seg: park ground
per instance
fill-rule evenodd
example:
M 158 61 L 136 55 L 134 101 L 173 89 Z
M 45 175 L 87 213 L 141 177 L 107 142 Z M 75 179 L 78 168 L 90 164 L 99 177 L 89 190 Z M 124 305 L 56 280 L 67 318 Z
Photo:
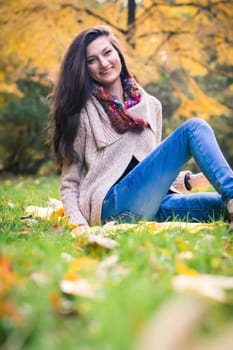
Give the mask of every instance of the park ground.
M 151 224 L 142 223 L 132 226 L 120 226 L 94 230 L 90 236 L 72 237 L 70 228 L 64 220 L 53 217 L 49 219 L 33 218 L 23 219 L 27 207 L 32 205 L 46 207 L 50 198 L 59 199 L 59 177 L 2 177 L 0 185 L 1 210 L 0 223 L 0 349 L 9 350 L 64 350 L 80 349 L 85 350 L 166 350 L 203 350 L 232 349 L 233 339 L 233 239 L 225 223 L 219 222 L 208 225 L 161 227 Z

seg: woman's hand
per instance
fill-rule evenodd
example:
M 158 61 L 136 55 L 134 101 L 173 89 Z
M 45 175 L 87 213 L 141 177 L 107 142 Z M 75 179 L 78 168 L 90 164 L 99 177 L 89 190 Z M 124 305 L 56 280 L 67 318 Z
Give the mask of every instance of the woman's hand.
M 209 188 L 211 185 L 207 178 L 206 178 L 202 172 L 195 174 L 190 174 L 190 181 L 189 181 L 192 188 L 193 189 L 199 189 Z

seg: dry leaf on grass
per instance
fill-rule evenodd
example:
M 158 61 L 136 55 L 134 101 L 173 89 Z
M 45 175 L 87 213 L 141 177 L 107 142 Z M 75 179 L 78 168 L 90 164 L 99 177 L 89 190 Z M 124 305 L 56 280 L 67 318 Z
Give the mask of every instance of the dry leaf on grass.
M 92 298 L 96 296 L 99 286 L 96 280 L 95 275 L 96 269 L 98 264 L 98 260 L 94 259 L 85 256 L 78 258 L 72 260 L 67 271 L 64 276 L 64 279 L 61 281 L 60 286 L 62 292 L 66 294 L 77 295 L 85 297 Z
M 118 257 L 117 253 L 106 258 L 98 264 L 96 272 L 96 277 L 97 275 L 98 280 L 105 280 L 109 277 L 113 278 L 115 282 L 116 281 L 119 281 L 130 273 L 130 269 L 127 267 L 123 266 L 119 264 L 119 255 Z
M 32 228 L 27 228 L 25 229 L 24 229 L 18 232 L 18 234 L 22 235 L 26 235 L 32 233 L 33 232 Z
M 74 258 L 69 254 L 65 252 L 62 252 L 61 255 L 62 260 L 63 260 L 67 262 L 71 262 Z
M 47 284 L 48 284 L 49 280 L 49 276 L 46 273 L 42 272 L 35 271 L 31 273 L 30 272 L 29 279 L 39 286 L 43 286 Z
M 179 253 L 178 252 L 177 256 L 180 261 L 181 258 L 181 260 L 185 259 L 183 260 L 191 260 L 195 257 L 194 256 L 193 252 L 189 251 L 183 251 Z
M 75 316 L 79 315 L 79 311 L 75 308 L 70 300 L 64 298 L 59 294 L 55 292 L 54 292 L 50 295 L 50 299 L 52 306 L 53 311 L 57 314 L 64 316 Z
M 198 275 L 198 272 L 192 268 L 191 268 L 184 263 L 184 262 L 179 259 L 176 259 L 175 264 L 176 269 L 177 273 L 181 274 L 182 275 Z
M 183 297 L 177 296 L 165 302 L 156 313 L 146 324 L 141 333 L 140 333 L 135 345 L 134 350 L 188 350 L 191 342 L 190 336 L 194 327 L 201 318 L 208 305 L 204 301 L 194 297 L 188 296 Z
M 175 228 L 183 230 L 183 229 L 188 230 L 193 233 L 197 232 L 203 229 L 212 229 L 216 223 L 195 223 L 173 222 L 165 222 L 159 223 L 154 221 L 150 222 L 141 222 L 138 224 L 132 224 L 128 223 L 118 224 L 117 225 L 115 221 L 111 221 L 103 226 L 98 226 L 92 227 L 88 229 L 88 233 L 101 234 L 105 235 L 109 233 L 113 233 L 117 230 L 127 230 L 131 228 L 138 230 L 144 227 L 146 227 L 151 231 L 155 233 L 165 230 L 170 229 L 175 229 Z M 64 209 L 62 205 L 62 202 L 54 198 L 50 198 L 49 202 L 47 207 L 32 206 L 28 206 L 25 210 L 25 215 L 26 217 L 30 216 L 36 218 L 42 218 L 47 220 L 51 220 L 51 219 L 66 223 L 69 228 L 73 229 L 77 228 L 77 225 L 69 225 L 68 222 L 69 218 L 64 216 Z M 72 235 L 72 230 L 70 234 Z M 74 236 L 75 238 L 76 234 L 72 236 Z
M 21 285 L 21 280 L 19 275 L 15 272 L 10 259 L 4 256 L 0 255 L 0 318 L 7 318 L 16 323 L 21 322 L 23 318 L 22 314 L 17 306 L 13 300 L 9 300 L 9 293 L 15 288 Z
M 123 266 L 118 263 L 118 255 L 112 255 L 99 262 L 98 260 L 85 257 L 78 258 L 73 260 L 64 276 L 64 279 L 61 281 L 60 286 L 61 290 L 66 294 L 76 295 L 89 298 L 102 298 L 103 294 L 103 290 L 104 282 L 107 278 L 112 278 L 115 282 L 119 282 L 123 278 L 128 275 L 130 271 L 127 267 Z
M 76 240 L 75 245 L 79 247 L 92 246 L 98 246 L 107 249 L 112 249 L 117 247 L 119 245 L 118 244 L 115 240 L 105 237 L 101 234 L 85 233 L 82 235 L 78 236 Z
M 187 291 L 192 292 L 217 301 L 223 302 L 227 301 L 227 297 L 224 290 L 233 290 L 233 277 L 218 276 L 203 274 L 198 275 L 182 275 L 174 277 L 173 283 L 175 290 L 180 291 Z
M 48 220 L 53 219 L 59 219 L 59 218 L 64 216 L 64 210 L 61 201 L 56 200 L 58 199 L 51 198 L 50 197 L 49 202 L 47 207 L 31 206 L 26 207 L 25 212 L 25 216 L 31 216 L 36 218 L 40 218 Z
M 10 201 L 8 203 L 7 201 L 7 206 L 12 209 L 15 208 L 16 204 Z
M 218 329 L 218 334 L 199 334 L 196 332 L 205 314 L 212 305 L 205 299 L 194 296 L 183 295 L 179 295 L 171 298 L 164 303 L 149 321 L 148 320 L 137 338 L 133 350 L 207 350 L 233 350 L 233 323 L 229 324 L 227 327 Z
M 87 243 L 88 245 L 92 245 L 95 244 L 107 249 L 112 249 L 117 247 L 118 245 L 118 244 L 115 240 L 108 238 L 105 237 L 101 235 L 88 234 L 87 237 Z
M 38 223 L 38 220 L 37 220 L 31 217 L 33 216 L 29 215 L 27 216 L 22 216 L 21 218 L 21 222 L 26 225 L 30 227 Z M 19 233 L 21 233 L 20 231 Z
M 99 284 L 90 283 L 88 280 L 84 279 L 78 279 L 80 280 L 73 281 L 65 280 L 61 281 L 60 286 L 61 289 L 63 293 L 71 295 L 81 296 L 82 297 L 93 298 L 97 297 L 97 292 L 99 288 Z
M 19 276 L 14 270 L 11 262 L 10 259 L 4 256 L 0 255 L 0 298 L 6 293 L 10 290 L 16 286 L 20 283 L 20 278 Z

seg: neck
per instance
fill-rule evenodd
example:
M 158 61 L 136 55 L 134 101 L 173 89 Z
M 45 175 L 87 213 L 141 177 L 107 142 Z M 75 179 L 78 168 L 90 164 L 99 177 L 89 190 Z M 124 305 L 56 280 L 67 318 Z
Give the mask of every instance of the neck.
M 123 87 L 120 79 L 113 84 L 113 85 L 106 87 L 106 90 L 109 91 L 110 94 L 113 95 L 117 96 L 118 100 L 122 102 L 123 104 Z

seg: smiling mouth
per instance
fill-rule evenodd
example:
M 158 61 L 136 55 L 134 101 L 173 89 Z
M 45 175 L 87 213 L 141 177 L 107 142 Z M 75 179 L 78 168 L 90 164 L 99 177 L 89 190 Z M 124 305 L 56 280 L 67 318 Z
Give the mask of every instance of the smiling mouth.
M 101 75 L 105 75 L 109 73 L 111 71 L 112 71 L 113 68 L 112 67 L 110 68 L 109 69 L 102 72 L 101 71 Z

